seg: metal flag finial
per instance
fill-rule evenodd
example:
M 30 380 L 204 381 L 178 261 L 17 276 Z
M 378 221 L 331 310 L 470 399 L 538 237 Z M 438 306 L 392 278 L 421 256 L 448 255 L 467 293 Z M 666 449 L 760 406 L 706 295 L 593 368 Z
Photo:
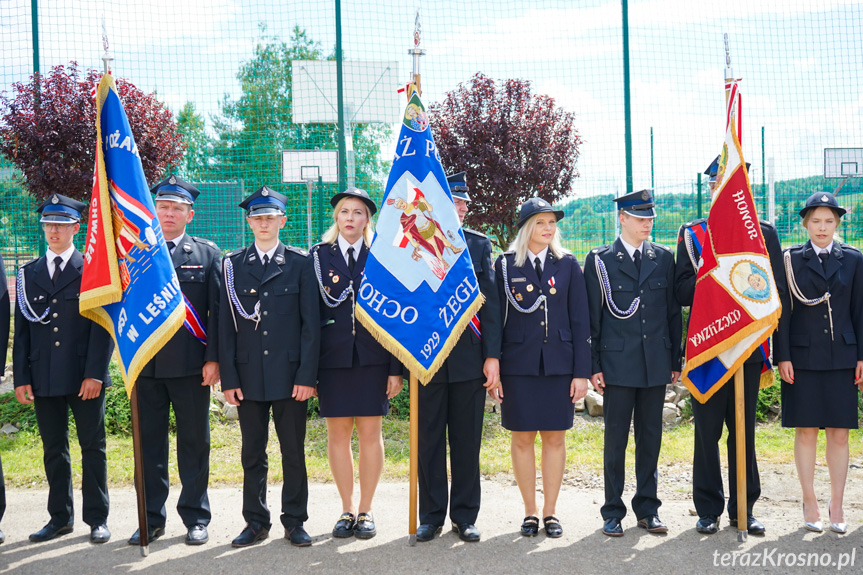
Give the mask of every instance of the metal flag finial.
M 419 48 L 421 43 L 421 39 L 422 27 L 420 17 L 420 10 L 418 7 L 416 10 L 415 20 L 414 41 L 414 49 Z
M 725 49 L 726 59 L 726 63 L 725 76 L 726 80 L 733 78 L 733 70 L 731 64 L 729 38 L 727 33 L 723 34 Z
M 109 52 L 109 44 L 106 26 L 105 21 L 103 16 L 102 23 L 102 39 L 104 51 L 102 58 L 104 65 L 104 74 L 110 74 L 110 63 L 113 59 Z
M 407 51 L 413 56 L 412 63 L 413 65 L 412 70 L 411 83 L 415 85 L 417 91 L 420 92 L 420 57 L 426 53 L 425 49 L 420 47 L 422 40 L 422 28 L 419 8 L 416 9 L 415 26 L 413 37 L 413 47 Z M 408 100 L 411 96 L 411 91 L 408 89 Z

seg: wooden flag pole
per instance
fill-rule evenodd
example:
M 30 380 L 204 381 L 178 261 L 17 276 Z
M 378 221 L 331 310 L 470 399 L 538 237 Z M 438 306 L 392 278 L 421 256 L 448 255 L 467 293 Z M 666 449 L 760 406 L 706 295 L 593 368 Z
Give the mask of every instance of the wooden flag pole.
M 411 371 L 409 382 L 410 406 L 410 468 L 409 491 L 409 546 L 416 546 L 417 518 L 417 501 L 418 457 L 418 411 L 419 407 L 418 390 L 419 383 L 415 374 Z
M 746 435 L 745 412 L 744 381 L 743 365 L 736 370 L 734 377 L 735 409 L 736 449 L 737 508 L 738 528 L 738 541 L 743 542 L 747 541 L 748 525 L 746 470 Z
M 130 398 L 130 404 L 132 424 L 134 463 L 134 475 L 136 491 L 141 556 L 147 557 L 149 552 L 148 530 L 143 469 L 142 441 L 140 427 L 140 421 L 138 403 L 138 387 L 134 384 Z
M 744 380 L 743 365 L 736 370 L 734 377 L 736 448 L 737 508 L 738 530 L 738 542 L 747 541 L 748 527 L 746 472 L 746 436 L 745 413 Z M 726 108 L 730 103 L 730 83 L 734 78 L 731 62 L 728 34 L 726 32 L 724 39 L 726 58 L 725 78 L 726 82 Z

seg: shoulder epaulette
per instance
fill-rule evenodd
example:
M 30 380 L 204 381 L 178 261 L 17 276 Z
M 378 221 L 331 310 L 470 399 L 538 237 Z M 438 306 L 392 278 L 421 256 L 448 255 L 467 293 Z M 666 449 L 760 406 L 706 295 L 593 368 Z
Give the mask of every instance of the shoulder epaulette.
M 226 253 L 224 257 L 232 258 L 243 253 L 246 249 L 247 248 L 238 248 Z
M 22 268 L 26 267 L 36 262 L 41 258 L 38 257 L 36 258 L 34 258 L 23 264 L 21 267 Z
M 194 236 L 191 236 L 194 241 L 200 244 L 202 244 L 214 249 L 218 250 L 219 249 L 217 245 L 213 242 L 209 240 L 202 238 Z
M 844 243 L 840 243 L 841 248 L 847 248 L 854 251 L 858 252 L 862 251 L 860 249 L 855 246 L 848 244 Z
M 687 228 L 690 227 L 700 224 L 707 221 L 707 218 L 698 218 L 683 224 L 682 228 L 683 227 Z
M 293 246 L 287 246 L 286 244 L 285 248 L 287 252 L 288 251 L 295 253 L 304 257 L 308 257 L 308 253 L 307 251 L 297 247 Z
M 603 245 L 598 247 L 591 250 L 591 253 L 596 254 L 606 251 L 611 248 L 611 244 L 606 244 L 608 245 Z
M 462 229 L 465 233 L 469 233 L 482 238 L 486 238 L 487 240 L 488 236 L 487 235 L 481 232 L 471 229 L 466 228 L 462 228 Z
M 772 223 L 767 221 L 761 220 L 759 220 L 759 223 L 764 226 L 775 229 L 775 225 Z
M 663 249 L 669 252 L 672 252 L 671 248 L 663 244 L 658 243 L 654 242 L 649 242 L 656 248 L 658 248 Z

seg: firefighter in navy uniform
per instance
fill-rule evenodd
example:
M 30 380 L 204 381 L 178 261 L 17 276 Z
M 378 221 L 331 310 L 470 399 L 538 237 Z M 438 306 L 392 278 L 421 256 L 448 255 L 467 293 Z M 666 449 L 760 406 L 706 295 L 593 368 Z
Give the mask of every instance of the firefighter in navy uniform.
M 236 250 L 224 256 L 219 323 L 219 361 L 222 387 L 227 401 L 238 408 L 242 440 L 241 457 L 244 471 L 243 515 L 248 525 L 232 542 L 233 547 L 245 547 L 267 538 L 271 525 L 266 499 L 268 462 L 266 454 L 269 416 L 271 410 L 281 449 L 283 477 L 281 516 L 286 538 L 295 546 L 308 546 L 312 542 L 302 525 L 307 519 L 308 485 L 304 452 L 307 401 L 315 391 L 320 342 L 320 324 L 317 283 L 305 251 L 280 243 L 278 233 L 286 224 L 286 196 L 263 186 L 239 205 L 247 211 L 247 220 L 256 240 L 249 247 Z
M 4 348 L 3 357 L 4 361 L 2 373 L 5 373 L 5 367 L 6 351 L 8 348 L 8 343 L 10 324 L 10 301 L 4 263 L 1 255 L 0 258 L 0 294 L 0 338 L 4 343 Z M 0 520 L 1 522 L 6 508 L 5 483 L 2 466 L 2 459 L 0 459 Z M 0 545 L 5 541 L 5 534 L 0 529 Z
M 703 404 L 692 398 L 694 422 L 693 499 L 699 518 L 695 526 L 699 533 L 712 534 L 717 532 L 725 501 L 718 443 L 721 437 L 723 424 L 728 428 L 727 446 L 728 454 L 729 497 L 727 504 L 731 525 L 737 526 L 737 516 L 735 398 L 733 382 L 728 382 Z M 766 527 L 752 515 L 754 504 L 760 496 L 761 490 L 754 440 L 757 400 L 765 358 L 762 349 L 756 349 L 744 364 L 745 439 L 746 453 L 747 527 L 748 534 L 763 535 Z M 707 227 L 707 220 L 703 218 L 682 225 L 678 233 L 675 281 L 675 294 L 681 306 L 691 306 L 693 302 L 699 260 L 701 256 L 702 244 Z M 760 224 L 779 296 L 784 296 L 786 285 L 780 242 L 776 229 L 772 224 L 760 220 Z M 718 155 L 704 173 L 709 176 L 709 185 L 711 192 L 715 191 L 719 160 Z
M 72 473 L 68 442 L 68 411 L 72 410 L 82 455 L 82 519 L 91 527 L 90 538 L 91 543 L 104 543 L 111 538 L 106 524 L 109 508 L 107 484 L 106 441 L 104 418 L 105 404 L 105 388 L 110 385 L 108 366 L 114 343 L 107 331 L 78 312 L 84 256 L 74 248 L 73 237 L 79 230 L 84 204 L 59 194 L 54 194 L 38 208 L 48 248 L 45 255 L 24 265 L 18 274 L 13 351 L 13 366 L 16 399 L 23 404 L 35 403 L 35 410 L 43 447 L 45 471 L 49 486 L 48 507 L 50 522 L 29 537 L 31 542 L 44 542 L 72 532 L 74 523 Z
M 681 363 L 680 341 L 682 330 L 681 309 L 673 293 L 675 267 L 673 255 L 669 248 L 648 241 L 655 217 L 652 190 L 644 190 L 617 197 L 621 235 L 613 244 L 594 249 L 587 256 L 584 269 L 591 323 L 592 381 L 594 388 L 604 395 L 604 461 L 605 503 L 601 510 L 604 521 L 603 534 L 614 537 L 623 535 L 621 522 L 627 511 L 622 499 L 625 480 L 625 458 L 630 426 L 634 416 L 635 452 L 637 487 L 631 504 L 640 526 L 652 533 L 666 533 L 667 528 L 657 515 L 661 502 L 657 496 L 657 465 L 662 435 L 662 413 L 667 385 L 676 383 L 680 375 Z
M 419 387 L 419 511 L 420 525 L 417 529 L 417 541 L 430 541 L 440 529 L 446 519 L 448 498 L 452 528 L 464 542 L 478 542 L 481 534 L 475 525 L 481 498 L 479 458 L 486 390 L 495 386 L 499 379 L 499 363 L 501 340 L 499 300 L 491 258 L 491 243 L 485 235 L 462 227 L 480 290 L 486 299 L 477 317 L 478 322 L 466 328 L 446 361 L 428 384 Z M 464 171 L 447 178 L 459 220 L 462 225 L 470 200 Z M 452 483 L 448 497 L 446 454 L 447 436 L 449 440 Z
M 175 175 L 152 187 L 156 211 L 182 291 L 187 301 L 187 322 L 142 370 L 137 383 L 142 436 L 147 438 L 142 448 L 149 536 L 150 542 L 163 535 L 166 518 L 165 504 L 169 491 L 168 465 L 169 411 L 173 406 L 177 429 L 177 462 L 182 489 L 177 504 L 177 510 L 187 530 L 185 544 L 198 545 L 208 542 L 207 526 L 211 518 L 208 496 L 210 437 L 209 421 L 210 387 L 219 380 L 218 357 L 218 317 L 221 252 L 213 242 L 188 235 L 185 228 L 194 216 L 193 204 L 200 193 L 195 187 Z M 140 536 L 137 530 L 129 540 L 130 545 L 140 545 Z

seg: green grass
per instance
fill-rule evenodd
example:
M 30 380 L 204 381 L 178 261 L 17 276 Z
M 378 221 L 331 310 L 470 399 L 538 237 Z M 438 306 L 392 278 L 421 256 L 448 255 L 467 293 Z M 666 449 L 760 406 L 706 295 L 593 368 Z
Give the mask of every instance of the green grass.
M 41 441 L 36 430 L 28 428 L 12 436 L 0 436 L 0 447 L 7 486 L 14 488 L 46 488 L 42 463 Z M 602 468 L 603 428 L 600 420 L 577 417 L 575 427 L 567 433 L 567 475 L 600 475 Z M 236 421 L 211 424 L 210 486 L 241 485 L 242 471 L 240 461 L 240 431 Z M 510 434 L 500 426 L 500 415 L 487 413 L 484 424 L 481 458 L 481 472 L 488 477 L 512 474 L 509 447 Z M 409 423 L 388 416 L 384 421 L 385 461 L 383 479 L 389 481 L 407 481 L 409 471 Z M 756 438 L 759 461 L 765 464 L 793 464 L 794 431 L 773 423 L 758 424 Z M 315 419 L 308 422 L 306 445 L 306 462 L 310 480 L 316 482 L 332 481 L 327 459 L 326 426 L 323 419 Z M 108 435 L 108 481 L 112 487 L 133 486 L 133 454 L 131 437 L 120 435 Z M 693 428 L 690 422 L 664 429 L 660 467 L 692 464 Z M 276 434 L 271 431 L 269 447 L 270 482 L 281 482 L 281 463 Z M 851 459 L 863 457 L 863 430 L 852 430 L 850 443 Z M 80 482 L 80 450 L 77 445 L 73 428 L 69 434 L 75 478 Z M 178 481 L 175 451 L 172 447 L 170 466 L 171 480 L 175 485 Z M 627 452 L 627 467 L 634 466 L 634 442 L 630 440 Z M 824 437 L 822 432 L 819 442 L 819 460 L 823 459 Z M 540 453 L 540 443 L 537 439 L 537 458 Z M 721 442 L 724 453 L 725 437 Z M 356 437 L 353 448 L 356 454 Z

